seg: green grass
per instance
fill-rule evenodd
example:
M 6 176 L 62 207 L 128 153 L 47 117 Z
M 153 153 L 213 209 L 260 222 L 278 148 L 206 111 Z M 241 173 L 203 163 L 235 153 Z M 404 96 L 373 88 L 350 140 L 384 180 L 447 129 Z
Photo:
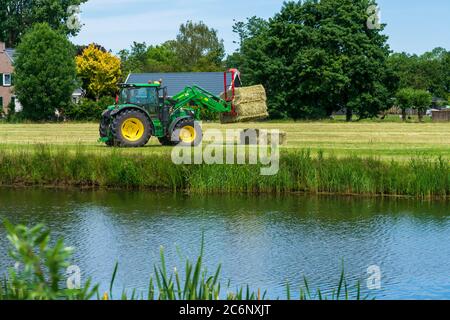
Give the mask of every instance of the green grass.
M 106 149 L 102 152 L 93 152 L 88 147 L 80 146 L 73 148 L 38 145 L 27 149 L 20 148 L 4 150 L 0 153 L 0 185 L 70 186 L 120 188 L 141 188 L 162 189 L 182 192 L 206 194 L 211 193 L 282 193 L 293 192 L 380 195 L 395 195 L 419 197 L 446 197 L 450 195 L 450 164 L 445 158 L 414 158 L 408 161 L 385 161 L 375 157 L 365 158 L 350 155 L 345 157 L 327 156 L 320 153 L 316 156 L 312 156 L 310 150 L 285 150 L 281 153 L 279 173 L 273 176 L 261 176 L 260 171 L 261 165 L 173 165 L 169 153 L 149 153 L 143 150 Z
M 350 155 L 364 157 L 378 157 L 389 162 L 392 158 L 399 161 L 408 161 L 413 157 L 436 157 L 440 156 L 446 159 L 450 159 L 450 123 L 407 123 L 366 121 L 349 123 L 341 121 L 306 122 L 294 122 L 290 121 L 275 122 L 223 125 L 212 123 L 204 124 L 205 129 L 215 128 L 220 130 L 250 128 L 279 129 L 287 132 L 288 144 L 282 148 L 288 150 L 309 149 L 315 154 L 322 150 L 326 155 L 334 155 L 341 158 Z M 69 123 L 65 124 L 0 124 L 0 151 L 10 149 L 29 149 L 36 144 L 50 144 L 56 146 L 68 146 L 72 148 L 82 145 L 92 152 L 101 153 L 108 153 L 103 145 L 98 143 L 98 125 L 91 123 Z M 161 147 L 157 140 L 153 138 L 148 146 L 140 150 L 128 150 L 132 154 L 170 154 L 170 148 Z

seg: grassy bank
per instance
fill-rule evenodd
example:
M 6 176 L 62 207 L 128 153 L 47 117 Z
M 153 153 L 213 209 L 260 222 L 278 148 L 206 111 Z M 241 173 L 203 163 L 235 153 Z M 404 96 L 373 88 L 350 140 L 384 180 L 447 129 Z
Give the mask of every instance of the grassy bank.
M 362 158 L 354 156 L 340 157 L 319 155 L 313 157 L 308 150 L 282 150 L 279 174 L 272 176 L 260 176 L 260 165 L 174 165 L 168 152 L 149 154 L 145 151 L 108 149 L 101 153 L 82 146 L 67 148 L 38 145 L 28 149 L 5 149 L 0 154 L 0 185 L 76 186 L 87 187 L 150 188 L 195 193 L 274 193 L 297 192 L 375 195 L 400 195 L 418 197 L 446 197 L 450 195 L 450 165 L 447 159 L 439 158 L 414 158 L 407 161 L 385 161 L 375 158 Z

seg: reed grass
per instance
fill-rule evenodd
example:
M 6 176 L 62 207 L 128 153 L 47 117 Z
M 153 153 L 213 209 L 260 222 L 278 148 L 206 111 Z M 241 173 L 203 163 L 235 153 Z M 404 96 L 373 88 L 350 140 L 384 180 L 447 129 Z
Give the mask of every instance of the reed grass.
M 46 145 L 37 145 L 31 150 L 13 149 L 3 150 L 0 154 L 0 185 L 15 186 L 66 186 L 169 190 L 180 192 L 207 194 L 212 193 L 286 193 L 290 192 L 380 195 L 408 196 L 425 198 L 430 197 L 448 197 L 450 193 L 450 165 L 448 159 L 419 157 L 399 162 L 393 160 L 389 162 L 376 158 L 362 158 L 355 156 L 340 157 L 326 156 L 319 152 L 318 156 L 312 156 L 310 150 L 282 151 L 280 159 L 280 170 L 276 176 L 260 176 L 261 165 L 174 165 L 169 154 L 130 153 L 126 150 L 114 149 L 104 153 L 92 152 L 84 146 L 73 148 L 56 148 Z

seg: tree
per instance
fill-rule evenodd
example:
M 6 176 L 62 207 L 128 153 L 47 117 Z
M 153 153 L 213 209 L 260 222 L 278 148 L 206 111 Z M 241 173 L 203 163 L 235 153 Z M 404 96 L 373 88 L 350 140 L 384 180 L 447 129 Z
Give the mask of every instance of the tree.
M 84 87 L 89 95 L 93 97 L 98 101 L 101 96 L 106 95 L 110 95 L 115 92 L 122 73 L 121 72 L 121 64 L 120 59 L 112 55 L 111 53 L 102 51 L 93 44 L 84 50 L 82 55 L 76 57 L 77 73 L 83 81 Z
M 47 23 L 54 29 L 60 31 L 65 34 L 75 36 L 80 31 L 81 25 L 75 20 L 76 16 L 75 6 L 78 6 L 88 1 L 86 0 L 67 0 L 63 1 L 57 0 L 42 0 L 38 1 L 22 0 L 0 0 L 0 40 L 6 42 L 6 46 L 13 47 L 17 46 L 24 34 L 36 23 Z
M 447 94 L 447 98 L 449 105 L 450 103 L 450 51 L 446 53 L 443 59 L 443 68 L 444 80 L 444 84 L 445 90 Z
M 122 63 L 124 73 L 153 72 L 198 72 L 223 71 L 223 59 L 225 55 L 223 40 L 218 40 L 217 31 L 207 26 L 202 22 L 196 23 L 189 21 L 181 25 L 176 40 L 170 40 L 160 45 L 153 46 L 149 46 L 145 43 L 140 43 L 134 42 L 130 50 L 123 50 L 119 52 Z
M 406 111 L 408 108 L 412 108 L 414 104 L 414 100 L 415 90 L 412 88 L 402 88 L 397 92 L 396 97 L 398 107 L 402 110 L 402 120 L 406 122 Z
M 346 109 L 349 120 L 354 112 L 361 118 L 376 116 L 381 111 L 389 108 L 392 103 L 390 99 L 395 92 L 397 79 L 386 63 L 390 51 L 387 42 L 387 37 L 382 34 L 383 26 L 377 30 L 368 28 L 367 23 L 369 16 L 366 9 L 376 2 L 369 0 L 307 0 L 302 2 L 286 2 L 280 12 L 266 22 L 256 19 L 248 20 L 246 24 L 236 25 L 234 30 L 239 32 L 241 40 L 240 53 L 242 57 L 241 70 L 247 83 L 262 83 L 268 91 L 270 113 L 272 117 L 311 118 L 321 118 L 330 116 L 335 110 Z
M 218 39 L 217 30 L 210 28 L 202 22 L 196 23 L 188 20 L 186 23 L 181 25 L 176 40 L 172 43 L 176 55 L 179 60 L 183 72 L 184 71 L 223 71 L 222 61 L 225 56 L 225 51 L 223 41 Z
M 70 101 L 71 95 L 77 85 L 76 80 L 76 69 L 74 60 L 75 54 L 75 50 L 73 46 L 64 35 L 54 30 L 47 23 L 35 24 L 24 36 L 20 44 L 17 48 L 17 56 L 15 60 L 15 90 L 19 100 L 23 106 L 23 114 L 24 118 L 37 121 L 42 120 L 50 120 L 54 118 L 55 114 L 55 110 L 60 110 L 66 106 Z
M 160 45 L 152 46 L 147 47 L 146 43 L 136 43 L 135 41 L 130 50 L 123 50 L 119 52 L 122 64 L 122 69 L 124 74 L 127 74 L 131 72 L 137 73 L 154 72 L 176 72 L 181 70 L 179 61 L 175 53 L 173 46 L 173 41 L 168 41 Z
M 84 50 L 88 48 L 88 47 L 92 45 L 99 50 L 103 52 L 108 52 L 108 50 L 106 50 L 106 48 L 101 45 L 96 43 L 91 43 L 93 44 L 85 45 L 76 45 L 76 56 L 80 56 L 83 54 Z
M 173 41 L 167 41 L 161 45 L 149 46 L 147 50 L 146 65 L 146 72 L 176 72 L 182 69 L 180 66 L 180 62 L 175 52 L 174 48 Z
M 442 48 L 436 48 L 430 52 L 427 52 L 420 56 L 403 53 L 395 53 L 389 57 L 389 64 L 399 78 L 400 80 L 400 88 L 412 88 L 429 91 L 434 97 L 446 98 L 449 91 L 446 74 L 448 74 L 447 57 L 450 53 Z
M 431 106 L 432 100 L 432 94 L 424 90 L 416 89 L 408 87 L 410 88 L 403 88 L 398 91 L 396 95 L 397 105 L 401 108 L 402 112 L 402 117 L 403 121 L 406 121 L 406 109 L 411 108 L 418 110 L 419 121 L 423 122 L 423 116 L 425 113 L 427 108 Z
M 413 98 L 414 107 L 418 112 L 419 121 L 422 122 L 423 120 L 423 116 L 428 108 L 431 106 L 432 102 L 432 95 L 431 93 L 424 90 L 415 90 L 415 92 Z
M 123 73 L 140 73 L 147 72 L 146 66 L 147 54 L 147 46 L 145 42 L 142 43 L 134 42 L 132 46 L 131 45 L 131 50 L 124 49 L 119 52 L 119 56 L 121 60 Z

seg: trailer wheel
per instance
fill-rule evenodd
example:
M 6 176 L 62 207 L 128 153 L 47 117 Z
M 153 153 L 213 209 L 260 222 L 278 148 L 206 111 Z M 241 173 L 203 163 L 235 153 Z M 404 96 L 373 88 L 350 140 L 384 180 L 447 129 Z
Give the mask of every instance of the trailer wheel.
M 111 130 L 115 145 L 121 147 L 142 147 L 146 145 L 151 138 L 152 132 L 150 121 L 146 115 L 141 111 L 130 109 L 120 113 L 112 120 Z

